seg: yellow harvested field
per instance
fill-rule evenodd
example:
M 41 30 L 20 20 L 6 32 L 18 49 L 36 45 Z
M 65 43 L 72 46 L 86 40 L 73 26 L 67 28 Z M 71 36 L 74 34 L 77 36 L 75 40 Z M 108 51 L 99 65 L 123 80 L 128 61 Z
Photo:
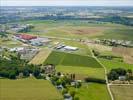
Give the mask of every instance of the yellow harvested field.
M 52 50 L 50 49 L 48 49 L 44 48 L 46 49 L 41 49 L 37 55 L 28 63 L 33 64 L 42 64 L 46 59 L 48 57 Z
M 132 53 L 133 49 L 133 48 L 121 47 L 113 47 L 112 50 L 115 54 L 116 53 L 123 55 L 133 56 L 133 51 Z
M 63 100 L 63 97 L 62 96 L 58 91 L 49 81 L 40 79 L 41 80 L 39 80 L 32 78 L 28 78 L 26 79 L 20 79 L 14 80 L 4 79 L 0 79 L 0 100 Z
M 87 44 L 91 49 L 95 49 L 99 51 L 111 51 L 113 49 L 111 47 L 102 45 L 100 44 L 91 43 L 87 43 Z
M 133 64 L 133 48 L 119 47 L 113 47 L 112 50 L 112 52 L 116 53 L 114 54 L 119 54 L 123 56 L 125 62 L 131 64 Z
M 111 86 L 111 90 L 114 96 L 114 99 L 117 100 L 133 100 L 133 85 L 125 85 L 121 86 Z

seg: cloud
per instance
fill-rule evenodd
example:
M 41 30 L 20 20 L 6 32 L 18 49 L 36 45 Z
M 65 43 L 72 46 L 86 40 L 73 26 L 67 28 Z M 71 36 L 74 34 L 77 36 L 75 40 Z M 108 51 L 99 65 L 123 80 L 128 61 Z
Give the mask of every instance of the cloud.
M 133 0 L 0 0 L 2 6 L 133 6 Z

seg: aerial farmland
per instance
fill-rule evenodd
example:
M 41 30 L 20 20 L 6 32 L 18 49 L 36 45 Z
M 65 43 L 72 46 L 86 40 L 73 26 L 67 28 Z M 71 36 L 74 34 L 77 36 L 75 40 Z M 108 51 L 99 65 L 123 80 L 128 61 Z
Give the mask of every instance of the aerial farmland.
M 55 12 L 51 11 L 47 12 L 47 10 L 51 8 L 43 7 L 37 8 L 32 7 L 29 9 L 35 9 L 31 12 L 32 17 L 24 18 L 26 17 L 20 16 L 24 19 L 19 20 L 15 19 L 3 20 L 0 26 L 0 100 L 67 100 L 132 100 L 133 96 L 132 94 L 133 86 L 132 88 L 133 82 L 133 34 L 132 23 L 129 21 L 124 21 L 132 19 L 125 17 L 120 18 L 118 22 L 114 20 L 116 17 L 110 21 L 105 13 L 101 10 L 102 14 L 99 14 L 100 12 L 95 13 L 95 9 L 92 14 L 97 15 L 90 18 L 91 13 L 89 13 L 83 17 L 79 13 L 75 13 L 71 10 L 66 11 L 69 8 L 58 8 L 54 7 Z M 65 10 L 66 15 L 59 15 L 63 12 L 57 13 L 60 9 Z M 80 10 L 84 12 L 84 7 L 78 8 L 72 8 L 79 12 Z M 75 15 L 74 17 L 67 16 L 74 13 Z M 47 13 L 42 12 L 44 8 Z M 130 11 L 126 14 L 130 15 Z M 83 19 L 87 15 L 87 19 Z M 118 8 L 123 10 L 125 8 Z M 39 13 L 35 12 L 39 10 Z M 123 13 L 119 13 L 123 16 Z

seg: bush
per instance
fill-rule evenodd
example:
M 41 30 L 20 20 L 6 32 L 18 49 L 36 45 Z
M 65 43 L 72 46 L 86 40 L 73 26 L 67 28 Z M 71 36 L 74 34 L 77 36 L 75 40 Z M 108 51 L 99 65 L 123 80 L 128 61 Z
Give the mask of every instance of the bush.
M 65 87 L 62 91 L 62 93 L 63 95 L 67 93 L 68 93 L 68 89 L 66 88 Z
M 61 76 L 61 72 L 57 72 L 57 75 L 60 76 Z
M 76 86 L 74 87 L 79 88 L 80 88 L 82 84 L 80 83 L 82 82 L 77 82 Z
M 70 95 L 74 98 L 74 97 L 76 93 L 75 91 L 70 91 Z
M 99 56 L 101 54 L 97 51 L 93 50 L 92 51 L 94 55 L 95 56 Z
M 16 79 L 16 75 L 15 71 L 13 71 L 9 73 L 9 78 L 12 79 Z
M 86 80 L 84 81 L 88 82 L 92 82 L 105 84 L 106 82 L 106 80 L 94 78 L 88 78 L 90 77 L 84 79 Z
M 40 75 L 40 69 L 36 67 L 35 68 L 33 72 L 33 74 L 35 77 L 39 77 Z
M 74 99 L 75 100 L 80 100 L 79 97 L 75 96 Z

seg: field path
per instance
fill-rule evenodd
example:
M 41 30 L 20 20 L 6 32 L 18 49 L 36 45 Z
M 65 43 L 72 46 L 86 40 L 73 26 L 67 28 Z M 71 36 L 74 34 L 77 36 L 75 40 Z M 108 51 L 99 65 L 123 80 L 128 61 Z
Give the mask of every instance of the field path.
M 93 50 L 90 50 L 93 58 L 97 60 L 96 61 L 104 68 L 105 76 L 105 78 L 107 86 L 107 88 L 111 98 L 111 100 L 115 100 L 114 99 L 113 95 L 109 86 L 110 86 L 108 82 L 107 74 L 107 70 L 105 66 L 99 61 L 100 60 L 96 58 L 98 57 L 94 56 L 94 55 L 92 51 Z M 89 48 L 89 45 L 88 46 Z

